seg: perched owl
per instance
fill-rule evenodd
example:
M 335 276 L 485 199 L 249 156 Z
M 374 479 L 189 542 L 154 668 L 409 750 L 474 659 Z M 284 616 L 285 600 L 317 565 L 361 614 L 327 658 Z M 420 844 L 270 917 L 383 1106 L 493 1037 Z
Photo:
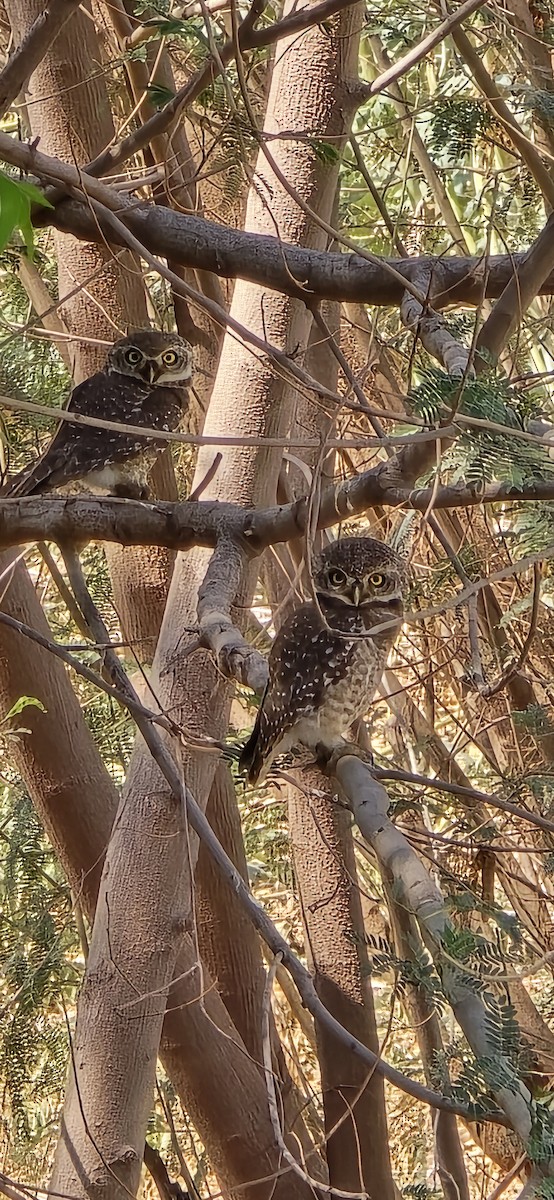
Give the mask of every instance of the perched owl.
M 299 744 L 315 752 L 333 752 L 346 744 L 344 736 L 354 721 L 366 713 L 391 647 L 401 625 L 407 578 L 407 562 L 385 544 L 372 538 L 344 538 L 325 550 L 313 565 L 313 580 L 317 606 L 313 601 L 303 604 L 285 621 L 273 643 L 269 657 L 269 681 L 259 709 L 253 731 L 241 754 L 240 764 L 252 784 L 262 780 L 276 756 Z M 388 627 L 372 632 L 378 626 L 387 623 Z
M 189 344 L 177 334 L 144 329 L 132 333 L 115 343 L 108 353 L 105 369 L 79 384 L 72 392 L 68 405 L 68 411 L 108 421 L 166 431 L 176 431 L 187 404 L 187 391 L 192 375 L 192 350 Z M 148 494 L 147 477 L 157 457 L 167 444 L 164 440 L 62 421 L 47 448 L 31 467 L 24 470 L 12 480 L 3 495 L 11 497 L 36 495 L 56 489 L 105 493 L 144 499 Z

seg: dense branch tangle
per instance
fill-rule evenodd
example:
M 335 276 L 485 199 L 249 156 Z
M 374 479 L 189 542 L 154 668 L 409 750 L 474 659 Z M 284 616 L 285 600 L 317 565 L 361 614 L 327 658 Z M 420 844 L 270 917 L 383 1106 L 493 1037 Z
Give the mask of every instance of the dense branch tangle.
M 202 672 L 214 682 L 208 699 L 190 686 L 206 725 L 222 696 L 230 697 L 220 676 L 262 690 L 266 676 L 266 659 L 245 637 L 236 620 L 249 605 L 242 588 L 254 558 L 270 546 L 276 559 L 282 549 L 289 580 L 300 560 L 302 539 L 312 540 L 316 532 L 363 517 L 388 531 L 397 521 L 396 509 L 423 514 L 420 530 L 425 570 L 434 568 L 433 554 L 447 555 L 453 573 L 440 597 L 423 612 L 411 611 L 405 653 L 412 656 L 418 696 L 435 688 L 433 707 L 424 714 L 427 723 L 399 757 L 411 770 L 393 773 L 381 767 L 380 775 L 413 788 L 415 800 L 433 794 L 433 774 L 440 776 L 436 786 L 457 799 L 474 837 L 473 848 L 497 801 L 507 820 L 522 822 L 528 817 L 527 839 L 553 832 L 548 817 L 523 807 L 531 798 L 522 779 L 528 761 L 522 753 L 518 771 L 496 758 L 483 709 L 471 727 L 468 705 L 484 698 L 487 687 L 476 688 L 480 643 L 488 654 L 486 615 L 491 612 L 499 588 L 504 607 L 515 611 L 530 598 L 517 592 L 520 573 L 533 564 L 536 578 L 529 638 L 519 638 L 516 620 L 515 651 L 509 656 L 511 633 L 486 661 L 487 677 L 498 680 L 503 690 L 514 688 L 513 710 L 525 712 L 535 694 L 528 680 L 528 690 L 521 692 L 539 612 L 538 548 L 527 555 L 486 555 L 483 533 L 475 534 L 475 548 L 485 556 L 477 569 L 463 557 L 475 518 L 475 529 L 482 530 L 491 512 L 499 530 L 511 504 L 554 499 L 554 483 L 548 478 L 514 482 L 443 483 L 440 449 L 461 435 L 481 433 L 509 436 L 514 447 L 532 448 L 538 440 L 497 420 L 473 420 L 454 408 L 443 427 L 416 418 L 417 433 L 392 438 L 378 423 L 402 415 L 384 403 L 366 401 L 361 364 L 354 370 L 331 337 L 331 345 L 355 399 L 344 400 L 328 368 L 307 367 L 308 327 L 315 304 L 325 301 L 372 304 L 380 309 L 399 308 L 414 345 L 420 344 L 457 377 L 472 369 L 472 355 L 455 329 L 453 334 L 438 313 L 446 306 L 465 303 L 479 306 L 483 300 L 503 296 L 492 323 L 484 325 L 480 352 L 502 353 L 509 332 L 537 294 L 549 295 L 554 285 L 550 270 L 551 224 L 536 240 L 529 255 L 490 255 L 487 240 L 480 253 L 451 256 L 449 251 L 435 255 L 426 247 L 421 257 L 382 258 L 366 248 L 370 238 L 360 237 L 360 254 L 327 252 L 328 239 L 334 237 L 343 250 L 356 247 L 350 232 L 333 227 L 328 196 L 318 176 L 326 172 L 310 162 L 311 147 L 305 135 L 312 118 L 309 112 L 292 129 L 301 161 L 309 164 L 307 192 L 282 167 L 284 138 L 256 134 L 266 158 L 255 175 L 248 230 L 234 230 L 192 215 L 190 199 L 199 181 L 194 177 L 188 192 L 183 180 L 173 190 L 170 165 L 178 156 L 173 136 L 182 133 L 174 121 L 234 56 L 247 100 L 242 59 L 248 49 L 288 38 L 299 40 L 314 21 L 329 22 L 313 33 L 323 54 L 332 44 L 333 20 L 343 21 L 347 5 L 329 0 L 323 4 L 289 13 L 281 22 L 255 28 L 263 7 L 255 2 L 243 22 L 232 8 L 232 36 L 219 46 L 208 21 L 209 54 L 198 72 L 176 88 L 176 95 L 157 112 L 147 116 L 148 99 L 136 94 L 137 81 L 153 78 L 129 66 L 139 118 L 136 128 L 125 137 L 116 137 L 107 152 L 108 137 L 87 149 L 88 165 L 74 166 L 72 147 L 52 149 L 47 137 L 38 144 L 23 145 L 0 133 L 0 151 L 8 162 L 46 184 L 57 208 L 43 216 L 55 229 L 92 243 L 95 256 L 105 244 L 131 249 L 172 288 L 174 299 L 182 298 L 208 314 L 216 343 L 225 326 L 235 334 L 238 358 L 234 361 L 226 339 L 223 368 L 216 384 L 218 406 L 211 406 L 206 432 L 188 437 L 200 449 L 197 485 L 204 486 L 207 499 L 146 504 L 82 497 L 0 501 L 0 547 L 47 540 L 63 546 L 70 577 L 97 647 L 110 639 L 86 592 L 79 566 L 67 547 L 91 540 L 131 547 L 165 548 L 182 552 L 178 560 L 151 685 L 163 712 L 136 700 L 112 647 L 104 655 L 104 669 L 111 673 L 108 687 L 110 698 L 128 706 L 161 770 L 151 789 L 164 820 L 167 816 L 173 847 L 183 831 L 175 817 L 186 809 L 192 826 L 209 847 L 228 887 L 227 900 L 236 897 L 274 954 L 281 955 L 318 1027 L 335 1034 L 344 1050 L 358 1057 L 372 1070 L 380 1071 L 396 1086 L 451 1120 L 454 1113 L 469 1116 L 471 1110 L 439 1092 L 428 1080 L 427 1087 L 390 1068 L 387 1044 L 376 1056 L 322 1005 L 312 979 L 250 894 L 220 840 L 215 838 L 199 806 L 206 804 L 209 788 L 190 783 L 196 769 L 194 754 L 200 749 L 211 762 L 227 731 L 219 725 L 214 738 L 190 737 L 188 720 L 174 718 L 182 709 L 188 660 L 200 644 L 211 652 L 218 669 L 212 676 L 207 654 L 202 656 Z M 341 797 L 351 805 L 366 840 L 365 850 L 378 865 L 391 914 L 402 910 L 413 946 L 423 941 L 433 957 L 443 989 L 478 1060 L 490 1060 L 497 1050 L 491 1040 L 481 996 L 472 987 L 474 976 L 452 949 L 453 929 L 425 866 L 399 830 L 387 818 L 388 799 L 369 771 L 352 759 L 343 761 L 338 772 Z M 491 790 L 473 788 L 460 764 L 465 761 L 455 741 L 451 749 L 440 741 L 441 710 L 450 663 L 441 659 L 448 640 L 436 636 L 445 613 L 460 624 L 460 602 L 468 602 L 473 678 L 469 669 L 461 681 L 454 714 L 462 737 L 471 729 L 482 760 L 490 767 Z M 113 899 L 112 885 L 124 896 L 125 827 L 139 811 L 138 831 L 134 829 L 146 876 L 150 869 L 141 824 L 149 807 L 139 808 L 137 776 L 131 776 L 109 848 L 109 864 L 93 939 L 93 963 L 86 981 L 94 980 L 102 918 Z M 508 1055 L 498 1053 L 501 1081 L 492 1070 L 487 1079 L 496 1102 L 505 1112 L 485 1115 L 512 1125 L 527 1143 L 536 1117 L 546 1118 L 540 1106 L 536 1105 L 523 1078 L 518 1078 Z M 382 76 L 363 88 L 347 79 L 342 98 L 348 110 L 394 84 L 399 104 L 405 103 L 403 75 L 476 7 L 470 0 Z M 223 433 L 225 372 L 231 378 L 231 398 L 254 395 L 258 383 L 264 399 L 252 418 L 254 429 L 237 428 L 235 437 Z M 251 309 L 242 325 L 234 302 L 228 313 L 215 277 L 249 281 L 263 290 L 262 313 Z M 68 650 L 16 619 L 0 614 L 0 620 L 16 637 L 25 638 L 85 676 L 89 684 L 95 680 L 95 672 L 72 661 Z M 282 476 L 283 504 L 275 504 L 275 489 L 264 492 L 265 472 L 276 482 L 279 451 L 291 433 L 291 449 L 306 473 L 300 488 Z M 99 174 L 128 161 L 142 149 L 152 154 L 154 166 L 147 165 L 138 203 L 127 198 L 133 186 L 132 176 L 99 182 Z M 506 119 L 506 105 L 496 105 L 510 137 L 513 133 L 529 170 L 534 174 L 547 197 L 552 187 L 535 147 L 528 148 L 519 126 Z M 256 191 L 267 170 L 273 173 L 273 197 L 287 197 L 278 219 L 258 212 L 255 220 Z M 150 1006 L 148 1027 L 150 1063 L 157 1049 L 149 1020 L 160 1019 L 166 992 L 153 975 L 139 1000 Z M 331 450 L 339 452 L 349 478 L 318 491 L 320 458 Z M 361 437 L 333 436 L 313 400 L 356 421 Z M 380 197 L 380 215 L 400 246 L 404 246 L 403 203 L 390 216 L 386 204 L 396 205 L 387 187 L 387 198 Z M 158 929 L 162 958 L 174 913 L 168 892 L 171 870 L 162 871 L 167 922 Z M 325 148 L 334 148 L 349 130 L 323 125 L 320 131 Z M 164 834 L 160 837 L 162 861 L 179 875 L 183 860 L 164 843 Z M 128 315 L 108 304 L 109 314 L 101 335 L 104 340 Z M 332 319 L 316 314 L 315 358 L 321 337 L 337 328 Z M 298 216 L 313 222 L 315 240 L 298 233 L 288 215 Z M 491 718 L 494 736 L 501 742 L 507 715 L 498 707 Z M 281 306 L 282 327 L 275 321 L 276 333 L 266 332 L 266 317 L 273 304 Z M 420 618 L 428 619 L 429 638 L 438 640 L 424 660 Z M 252 1182 L 252 1172 L 227 1181 L 229 1195 L 236 1184 L 238 1195 Z M 220 473 L 210 469 L 208 448 L 220 449 L 225 463 Z M 368 470 L 364 453 L 369 447 L 390 457 Z M 515 854 L 506 858 L 507 870 L 501 882 L 508 889 L 518 866 Z M 485 95 L 494 95 L 482 63 L 476 75 Z M 459 1174 L 453 1174 L 453 1189 L 458 1200 L 465 1200 L 467 1193 Z M 115 941 L 110 941 L 108 957 L 124 975 L 130 960 L 111 957 Z M 149 27 L 141 24 L 127 39 L 127 47 L 143 39 Z M 417 487 L 418 480 L 427 476 L 438 466 L 436 486 Z M 296 773 L 295 784 L 305 790 L 309 810 L 311 781 Z M 140 747 L 134 758 L 146 776 L 151 766 Z M 427 1028 L 436 1015 L 432 1009 L 413 1022 Z M 277 129 L 287 128 L 289 97 L 287 92 L 281 118 Z M 493 860 L 498 841 L 494 829 L 486 849 Z M 410 194 L 410 146 L 406 157 L 406 195 Z M 70 330 L 87 335 L 81 319 L 70 321 Z M 275 403 L 269 404 L 263 420 L 259 415 L 273 387 Z M 497 863 L 514 842 L 511 833 L 507 845 L 498 847 Z M 426 830 L 416 829 L 413 837 L 426 847 Z M 541 697 L 546 689 L 544 678 L 532 678 Z M 189 276 L 182 277 L 181 267 L 196 271 L 194 287 Z M 473 61 L 470 45 L 461 38 L 468 64 Z M 164 679 L 178 676 L 173 695 Z M 140 1020 L 143 1015 L 131 997 L 129 1007 Z M 175 198 L 184 212 L 163 207 Z M 453 1169 L 453 1159 L 446 1156 L 445 1179 Z M 446 188 L 436 188 L 445 212 Z M 285 393 L 295 387 L 295 411 Z M 130 949 L 125 929 L 118 948 Z M 251 465 L 255 459 L 264 464 L 257 476 Z M 320 186 L 328 207 L 319 211 Z M 498 635 L 499 619 L 489 618 L 489 624 Z M 278 51 L 276 59 L 280 70 L 287 57 Z M 528 938 L 533 936 L 531 918 L 524 927 Z M 463 251 L 463 234 L 451 234 Z M 347 27 L 342 40 L 346 46 L 353 32 Z M 307 54 L 303 67 L 313 66 L 314 56 Z M 336 164 L 326 165 L 329 173 L 336 180 Z M 390 709 L 399 699 L 393 684 Z M 16 60 L 17 74 L 25 64 L 24 56 Z M 372 349 L 369 339 L 364 361 L 370 361 Z M 85 988 L 83 1007 L 90 1001 L 90 989 Z M 240 366 L 236 367 L 245 345 L 249 348 Z M 551 558 L 551 546 L 545 547 L 541 557 Z M 168 803 L 164 806 L 165 784 L 170 788 Z M 79 1121 L 78 1104 L 73 1106 L 73 1119 Z M 202 547 L 212 552 L 211 560 L 201 554 Z M 419 639 L 410 642 L 412 628 L 417 630 Z M 150 929 L 148 911 L 144 916 L 144 929 Z M 283 336 L 284 327 L 301 331 Z M 86 1054 L 76 1060 L 87 1069 Z M 245 155 L 244 172 L 253 172 Z M 239 426 L 241 413 L 229 415 Z M 268 384 L 262 372 L 276 375 Z M 192 580 L 185 598 L 188 569 Z M 248 467 L 241 473 L 240 453 Z M 330 477 L 340 473 L 336 460 Z M 184 755 L 185 767 L 181 773 L 179 756 Z M 38 93 L 47 97 L 49 89 L 43 86 Z M 181 896 L 174 907 L 182 914 Z M 302 1178 L 311 1178 L 311 1163 Z M 176 302 L 177 320 L 184 317 Z M 306 475 L 314 484 L 306 491 Z M 324 105 L 316 105 L 318 120 Z M 517 686 L 524 699 L 517 703 Z M 522 740 L 514 735 L 514 741 L 519 749 Z M 427 181 L 433 178 L 427 162 Z M 64 103 L 72 104 L 71 90 Z M 145 193 L 157 202 L 145 202 Z M 359 13 L 356 32 L 364 17 Z M 428 671 L 426 684 L 420 672 Z M 551 1164 L 541 1164 L 547 1174 Z M 87 910 L 93 912 L 95 897 Z M 279 1151 L 279 1128 L 275 1141 Z M 366 439 L 363 432 L 373 425 Z M 535 656 L 531 670 L 537 671 Z

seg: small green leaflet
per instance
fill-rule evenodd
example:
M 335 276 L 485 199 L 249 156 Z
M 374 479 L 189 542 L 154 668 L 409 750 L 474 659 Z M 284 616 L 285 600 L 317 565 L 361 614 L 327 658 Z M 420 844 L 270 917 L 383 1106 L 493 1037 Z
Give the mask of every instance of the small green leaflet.
M 36 698 L 25 696 L 21 696 L 14 704 L 3 718 L 3 722 L 6 722 L 13 717 L 22 713 L 27 707 L 32 706 L 37 707 L 40 711 L 45 712 L 47 711 L 43 704 Z
M 321 139 L 313 138 L 308 138 L 307 142 L 315 152 L 316 156 L 326 165 L 331 166 L 340 161 L 340 153 L 336 146 Z
M 0 170 L 0 252 L 4 250 L 16 228 L 21 232 L 28 254 L 32 259 L 34 250 L 34 233 L 30 218 L 31 205 L 35 203 L 48 208 L 52 208 L 51 204 L 34 185 L 13 179 L 4 172 Z
M 151 36 L 145 40 L 158 39 L 162 37 L 180 37 L 184 39 L 191 38 L 199 41 L 209 50 L 209 42 L 203 31 L 201 22 L 197 18 L 187 19 L 160 16 L 144 21 L 141 29 L 146 30 L 151 30 Z
M 153 106 L 157 109 L 161 109 L 175 97 L 175 92 L 170 89 L 159 84 L 151 84 L 146 87 L 147 94 Z

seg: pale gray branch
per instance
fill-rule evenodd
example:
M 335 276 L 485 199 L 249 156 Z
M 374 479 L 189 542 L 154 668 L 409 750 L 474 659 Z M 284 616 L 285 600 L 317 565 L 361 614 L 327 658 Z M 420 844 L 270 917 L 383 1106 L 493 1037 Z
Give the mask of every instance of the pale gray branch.
M 497 1102 L 524 1143 L 528 1141 L 533 1125 L 534 1103 L 530 1092 L 518 1076 L 509 1059 L 501 1054 L 487 1031 L 486 1010 L 469 977 L 447 952 L 446 945 L 449 923 L 442 896 L 415 851 L 388 817 L 389 799 L 387 793 L 360 758 L 348 755 L 339 759 L 336 768 L 336 776 L 342 791 L 348 799 L 360 831 L 375 853 L 381 869 L 395 892 L 418 921 L 425 943 L 432 954 L 448 1000 L 473 1052 L 484 1066 L 488 1061 L 494 1064 L 489 1083 Z M 500 1073 L 506 1082 L 497 1083 Z
M 430 308 L 425 310 L 411 293 L 406 292 L 401 301 L 400 312 L 403 323 L 421 343 L 428 353 L 438 361 L 451 376 L 464 377 L 468 372 L 470 351 L 454 338 L 446 328 L 444 318 Z M 418 279 L 419 288 L 422 289 L 422 280 Z

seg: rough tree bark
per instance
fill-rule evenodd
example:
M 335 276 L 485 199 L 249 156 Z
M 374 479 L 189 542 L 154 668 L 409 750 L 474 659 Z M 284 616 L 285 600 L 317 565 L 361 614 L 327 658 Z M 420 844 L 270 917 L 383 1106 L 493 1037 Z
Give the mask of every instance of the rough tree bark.
M 348 813 L 334 802 L 331 789 L 325 786 L 318 771 L 302 770 L 300 788 L 291 792 L 289 803 L 292 841 L 307 940 L 307 956 L 312 965 L 316 986 L 323 1003 L 346 1028 L 378 1054 L 380 1049 L 376 1025 L 359 890 Z M 330 1183 L 336 1187 L 354 1192 L 365 1189 L 371 1195 L 394 1200 L 395 1193 L 390 1164 L 383 1080 L 358 1061 L 347 1060 L 332 1034 L 315 1024 L 322 1085 Z
M 68 674 L 59 660 L 0 623 L 0 709 L 6 712 L 22 694 L 39 698 L 46 711 L 32 707 L 25 711 L 25 724 L 31 733 L 12 742 L 9 756 L 22 777 L 71 886 L 92 922 L 104 859 L 118 802 L 117 792 L 88 731 Z M 185 938 L 162 1035 L 162 1059 L 176 1089 L 204 1143 L 226 1197 L 241 1197 L 246 1183 L 254 1200 L 267 1200 L 267 1183 L 256 1185 L 254 1180 L 272 1176 L 279 1168 L 279 1153 L 272 1136 L 264 1084 L 256 1064 L 251 1060 L 208 974 L 205 970 L 203 1002 L 198 1004 L 196 956 L 191 938 Z M 2 609 L 48 637 L 51 633 L 26 569 L 18 564 L 3 599 Z M 285 1175 L 282 1200 L 290 1193 L 303 1196 Z M 0 569 L 8 569 L 11 558 L 4 554 Z M 233 1105 L 227 1101 L 232 1091 Z
M 60 1144 L 54 1181 L 57 1190 L 81 1194 L 83 1184 L 75 1164 L 80 1161 L 118 1195 L 136 1187 L 161 1029 L 161 998 L 168 992 L 189 907 L 187 845 L 181 816 L 160 780 L 158 772 L 139 745 L 132 764 L 106 860 L 91 944 L 87 981 L 81 997 L 76 1038 L 75 1079 L 68 1092 L 65 1109 L 65 1140 Z M 355 74 L 359 9 L 351 8 L 334 21 L 330 30 L 314 30 L 282 47 L 272 83 L 273 102 L 270 123 L 276 119 L 278 97 L 287 128 L 291 122 L 291 84 L 305 109 L 294 116 L 301 128 L 311 128 L 341 145 L 347 133 L 345 112 L 352 113 L 346 84 L 336 88 L 336 81 Z M 194 709 L 201 733 L 223 732 L 228 718 L 228 693 L 207 663 L 199 681 L 199 664 L 184 655 L 183 627 L 195 623 L 195 586 L 204 573 L 204 556 L 197 551 L 177 562 L 155 663 L 154 685 L 162 701 L 190 728 Z M 266 363 L 253 362 L 246 350 L 227 339 L 208 416 L 209 433 L 223 427 L 229 433 L 229 400 L 248 395 L 248 409 L 235 417 L 238 430 L 269 432 L 288 422 L 289 397 Z M 272 298 L 271 307 L 259 288 L 235 289 L 233 306 L 246 324 L 268 334 L 290 353 L 306 343 L 309 321 L 302 304 L 287 298 Z M 253 503 L 269 498 L 274 490 L 278 463 L 276 454 L 244 452 L 226 454 L 212 494 Z M 328 220 L 337 183 L 337 167 L 323 165 L 311 146 L 294 147 L 287 141 L 278 144 L 283 167 Z M 285 236 L 305 244 L 322 244 L 322 234 L 282 189 L 274 185 L 273 216 Z M 108 1072 L 124 1078 L 131 1053 L 135 1067 L 133 1102 L 120 1107 L 120 1118 L 106 1127 L 100 1081 Z M 185 756 L 185 779 L 204 804 L 215 768 L 208 755 Z M 81 1103 L 108 1166 L 91 1161 L 90 1142 L 83 1127 Z M 267 212 L 253 188 L 249 218 L 262 225 L 270 223 Z M 86 1054 L 86 1031 L 93 1021 L 103 1035 L 96 1039 L 94 1061 Z M 124 915 L 133 910 L 143 949 L 141 954 Z M 129 1040 L 129 1010 L 121 1008 L 123 987 L 135 1018 L 135 1037 Z M 157 821 L 160 838 L 144 839 Z M 199 463 L 199 475 L 205 472 L 205 458 Z M 299 1184 L 289 1178 L 288 1192 Z M 259 164 L 265 175 L 269 172 L 264 161 Z
M 115 137 L 105 76 L 95 68 L 102 57 L 92 16 L 82 8 L 66 25 L 30 79 L 27 94 L 32 102 L 28 107 L 32 135 L 39 138 L 42 150 L 70 162 L 86 163 Z M 108 344 L 131 328 L 149 324 L 140 262 L 127 251 L 120 252 L 116 259 L 105 245 L 79 244 L 71 235 L 55 232 L 59 297 L 68 296 L 59 311 L 75 342 L 69 344 L 73 378 L 76 383 L 97 371 L 104 362 L 106 347 L 79 340 L 83 337 Z M 112 581 L 115 607 L 121 621 L 124 637 L 134 645 L 135 652 L 142 661 L 151 661 L 175 556 L 162 548 L 143 549 L 108 546 L 106 550 Z M 41 0 L 12 0 L 5 6 L 15 35 L 20 36 L 41 11 Z M 169 451 L 158 462 L 153 480 L 156 495 L 169 500 L 177 496 Z M 132 618 L 133 607 L 149 615 L 148 637 L 140 643 Z M 130 607 L 126 598 L 131 594 L 134 605 Z M 82 288 L 71 295 L 78 284 Z
M 379 1044 L 367 955 L 364 948 L 362 913 L 350 825 L 345 813 L 334 802 L 331 790 L 315 772 L 304 772 L 300 789 L 288 787 L 288 814 L 292 854 L 302 910 L 307 955 L 313 969 L 317 990 L 325 1005 L 341 1023 L 378 1054 Z M 316 1023 L 318 1054 L 320 1064 L 330 1185 L 349 1191 L 365 1188 L 370 1195 L 381 1195 L 393 1200 L 394 1191 L 388 1145 L 388 1135 L 383 1082 L 378 1076 L 364 1070 L 362 1064 L 344 1056 L 333 1037 Z M 336 390 L 338 382 L 338 363 L 333 344 L 313 322 L 306 361 L 313 376 Z M 298 401 L 295 428 L 318 438 L 324 447 L 337 413 Z M 277 574 L 274 557 L 267 554 L 268 591 L 279 625 L 293 601 L 293 592 L 285 573 Z M 301 455 L 313 477 L 312 490 L 326 483 L 326 473 L 333 477 L 334 455 L 314 450 Z M 306 491 L 306 476 L 293 461 L 282 484 L 288 500 Z M 289 578 L 301 567 L 305 547 L 302 542 L 280 547 L 280 556 L 289 555 Z M 324 305 L 324 319 L 336 345 L 339 334 L 339 313 L 337 305 Z

